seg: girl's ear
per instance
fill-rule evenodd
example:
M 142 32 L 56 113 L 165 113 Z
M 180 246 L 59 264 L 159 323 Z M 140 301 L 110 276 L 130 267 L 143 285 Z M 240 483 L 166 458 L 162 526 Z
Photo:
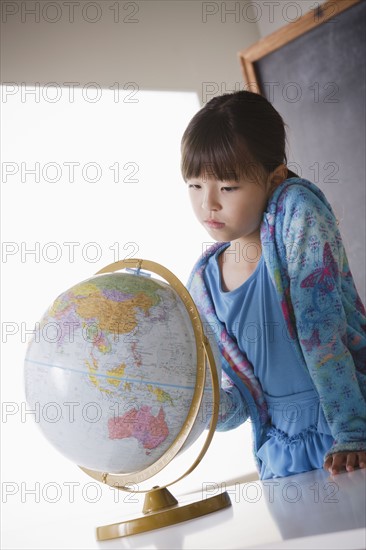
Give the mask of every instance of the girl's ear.
M 269 192 L 272 194 L 279 185 L 287 178 L 288 172 L 287 166 L 284 164 L 280 164 L 269 176 Z

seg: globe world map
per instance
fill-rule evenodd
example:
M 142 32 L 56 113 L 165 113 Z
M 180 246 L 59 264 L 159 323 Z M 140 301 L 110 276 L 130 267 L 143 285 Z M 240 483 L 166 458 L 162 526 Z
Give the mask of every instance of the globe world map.
M 129 273 L 109 273 L 95 276 L 74 286 L 60 295 L 48 309 L 38 324 L 33 338 L 28 347 L 25 362 L 25 383 L 27 400 L 30 406 L 40 408 L 39 425 L 45 436 L 60 452 L 79 465 L 89 469 L 120 474 L 138 471 L 151 465 L 170 447 L 182 428 L 191 404 L 196 381 L 196 346 L 194 333 L 187 310 L 176 292 L 166 283 L 151 277 Z M 210 421 L 212 413 L 212 395 L 210 389 L 210 380 L 206 380 L 204 395 L 196 421 L 186 443 L 185 448 L 198 438 Z

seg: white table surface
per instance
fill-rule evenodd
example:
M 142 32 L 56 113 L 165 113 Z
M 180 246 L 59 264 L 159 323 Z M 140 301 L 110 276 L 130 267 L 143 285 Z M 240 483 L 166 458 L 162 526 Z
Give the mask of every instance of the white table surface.
M 366 469 L 331 477 L 323 469 L 310 472 L 275 480 L 236 483 L 227 488 L 233 505 L 229 508 L 197 519 L 138 535 L 100 542 L 95 539 L 95 526 L 126 520 L 129 515 L 140 511 L 140 504 L 117 503 L 103 511 L 103 517 L 97 517 L 86 510 L 85 514 L 79 512 L 71 517 L 56 517 L 49 521 L 42 521 L 42 517 L 30 527 L 22 528 L 21 522 L 17 530 L 3 531 L 2 549 L 53 549 L 97 549 L 106 550 L 127 548 L 134 549 L 244 549 L 248 548 L 289 549 L 364 549 L 366 545 L 365 517 Z M 180 503 L 213 495 L 216 489 L 206 485 L 201 491 L 190 495 L 177 496 Z

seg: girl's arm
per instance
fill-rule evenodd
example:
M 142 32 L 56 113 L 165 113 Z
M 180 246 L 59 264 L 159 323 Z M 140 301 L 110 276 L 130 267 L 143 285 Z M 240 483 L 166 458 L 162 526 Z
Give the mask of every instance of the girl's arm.
M 289 286 L 284 291 L 284 309 L 295 324 L 302 355 L 319 396 L 324 413 L 335 442 L 325 458 L 334 453 L 366 451 L 366 376 L 364 363 L 366 342 L 365 328 L 366 324 L 364 309 L 356 291 L 335 217 L 327 205 L 312 191 L 304 186 L 296 186 L 295 192 L 289 192 L 283 204 L 281 234 L 276 236 L 282 257 L 285 252 Z
M 249 418 L 248 409 L 238 389 L 233 385 L 229 385 L 220 389 L 220 402 L 219 417 L 216 429 L 218 431 L 227 431 L 237 427 Z

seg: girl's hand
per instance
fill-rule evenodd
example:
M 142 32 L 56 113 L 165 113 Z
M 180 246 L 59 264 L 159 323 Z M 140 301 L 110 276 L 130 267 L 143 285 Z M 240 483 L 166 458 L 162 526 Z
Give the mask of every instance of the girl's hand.
M 362 451 L 357 451 L 353 452 L 341 452 L 335 453 L 329 456 L 325 461 L 323 466 L 325 470 L 329 471 L 330 474 L 335 475 L 339 473 L 344 470 L 349 472 L 353 471 L 358 468 L 366 468 L 366 452 Z

